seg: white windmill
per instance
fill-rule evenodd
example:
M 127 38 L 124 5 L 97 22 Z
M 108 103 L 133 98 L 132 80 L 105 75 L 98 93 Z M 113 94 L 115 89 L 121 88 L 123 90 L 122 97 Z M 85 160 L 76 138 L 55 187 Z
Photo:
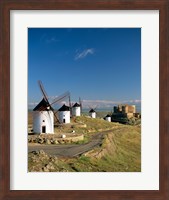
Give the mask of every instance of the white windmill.
M 82 102 L 80 98 L 79 99 L 79 103 L 76 102 L 72 107 L 72 116 L 81 116 L 82 108 Z
M 89 115 L 91 118 L 96 118 L 96 111 L 95 110 L 97 106 L 95 108 L 89 107 L 90 108 Z
M 104 119 L 109 122 L 111 122 L 111 115 L 109 114 L 107 114 Z
M 65 105 L 65 104 L 58 110 L 59 122 L 62 123 L 70 123 L 70 107 Z
M 53 109 L 52 106 L 53 105 L 57 103 L 58 103 L 64 99 L 69 97 L 70 95 L 70 93 L 68 92 L 66 92 L 63 94 L 54 99 L 53 102 L 49 103 L 48 97 L 46 92 L 45 91 L 41 81 L 38 81 L 40 89 L 43 95 L 43 99 L 41 101 L 33 110 L 33 132 L 37 134 L 45 133 L 52 134 L 54 133 L 54 116 L 56 120 L 56 122 L 60 122 L 59 121 L 56 114 Z
M 80 104 L 79 104 L 76 102 L 72 107 L 72 116 L 80 116 L 81 114 Z

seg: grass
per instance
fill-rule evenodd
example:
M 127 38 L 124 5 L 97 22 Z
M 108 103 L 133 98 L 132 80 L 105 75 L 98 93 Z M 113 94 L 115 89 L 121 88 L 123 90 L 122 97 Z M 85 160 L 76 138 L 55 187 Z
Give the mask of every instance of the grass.
M 141 139 L 140 128 L 131 126 L 126 126 L 119 129 L 120 128 L 114 129 L 112 133 L 108 133 L 105 137 L 101 146 L 96 148 L 88 153 L 77 158 L 70 158 L 72 159 L 64 158 L 59 158 L 57 164 L 54 164 L 54 171 L 75 172 L 141 172 Z M 43 160 L 42 165 L 45 166 L 45 162 L 49 164 L 49 159 L 48 159 L 44 162 Z M 33 164 L 30 160 L 29 166 L 37 165 L 35 163 Z
M 49 160 L 53 159 L 50 156 L 50 159 L 46 158 L 42 161 L 38 158 L 36 158 L 37 162 L 32 160 L 32 154 L 29 154 L 29 171 L 39 171 L 46 165 L 51 162 L 54 168 L 50 171 L 79 172 L 141 172 L 141 126 L 136 126 L 124 125 L 116 123 L 111 123 L 98 118 L 94 119 L 90 118 L 86 116 L 82 116 L 71 119 L 74 120 L 73 129 L 71 126 L 72 124 L 67 126 L 63 126 L 61 130 L 63 132 L 70 132 L 74 129 L 76 133 L 84 133 L 85 139 L 81 142 L 76 143 L 81 144 L 89 141 L 92 136 L 96 133 L 106 130 L 111 130 L 111 132 L 107 133 L 104 137 L 102 145 L 83 155 L 79 157 L 75 158 L 59 158 L 56 163 Z M 80 123 L 86 124 L 86 127 L 79 127 L 74 125 Z M 59 127 L 55 128 L 56 132 L 59 132 Z
M 71 123 L 69 124 L 61 124 L 57 126 L 54 127 L 54 132 L 57 134 L 67 133 L 71 133 L 73 130 L 76 133 L 84 134 L 84 140 L 82 143 L 82 140 L 79 144 L 86 142 L 88 142 L 93 134 L 100 131 L 109 130 L 114 128 L 118 126 L 120 126 L 120 124 L 116 123 L 111 123 L 99 118 L 96 118 L 94 119 L 87 116 L 79 116 L 81 117 L 77 117 L 71 118 Z M 28 123 L 29 127 L 31 127 L 33 122 L 32 119 L 32 112 L 29 112 L 28 117 Z M 82 125 L 86 125 L 86 127 L 81 127 Z
M 141 139 L 140 130 L 134 127 L 131 127 L 127 126 L 122 129 L 120 133 L 118 129 L 107 135 L 104 140 L 102 146 L 96 149 L 85 156 L 84 155 L 74 160 L 74 165 L 73 165 L 76 170 L 77 171 L 81 172 L 85 171 L 90 172 L 140 172 L 141 170 Z M 99 152 L 101 152 L 101 157 L 99 156 Z M 69 160 L 68 163 L 69 165 Z

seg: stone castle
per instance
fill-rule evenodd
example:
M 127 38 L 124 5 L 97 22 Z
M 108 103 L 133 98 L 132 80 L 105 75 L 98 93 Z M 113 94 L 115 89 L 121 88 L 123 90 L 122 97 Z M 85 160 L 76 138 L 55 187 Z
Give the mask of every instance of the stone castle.
M 114 106 L 114 113 L 112 115 L 113 118 L 130 118 L 135 117 L 140 118 L 140 114 L 138 113 L 136 113 L 136 106 L 134 105 L 130 105 L 124 104 L 126 105 L 122 105 Z

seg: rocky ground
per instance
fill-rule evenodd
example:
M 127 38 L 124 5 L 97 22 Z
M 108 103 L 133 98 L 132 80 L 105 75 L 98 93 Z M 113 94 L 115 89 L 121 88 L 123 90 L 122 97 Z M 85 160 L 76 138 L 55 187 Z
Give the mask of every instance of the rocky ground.
M 38 150 L 29 152 L 28 157 L 28 167 L 30 172 L 91 172 L 141 172 L 141 130 L 140 126 L 121 125 L 113 130 L 108 132 L 100 138 L 102 142 L 98 145 L 88 151 L 81 154 L 75 157 L 70 157 L 71 147 L 69 150 L 69 145 L 52 145 L 45 145 L 49 148 L 54 148 L 47 153 L 43 150 Z M 65 146 L 67 150 L 62 149 L 63 154 L 64 153 L 68 152 L 67 156 L 56 156 L 54 146 L 61 148 Z M 77 148 L 84 148 L 86 144 L 77 145 L 73 144 Z M 73 150 L 72 148 L 72 152 L 77 153 Z M 93 133 L 93 138 L 95 135 Z
M 59 170 L 59 168 L 57 169 L 58 158 L 55 156 L 51 156 L 47 154 L 42 150 L 38 151 L 33 151 L 33 152 L 29 154 L 29 163 L 32 163 L 32 165 L 29 165 L 29 171 L 34 172 L 34 171 L 43 172 L 49 172 Z
M 84 135 L 82 134 L 69 133 L 66 133 L 62 134 L 43 134 L 37 135 L 39 134 L 33 135 L 28 135 L 28 143 L 31 143 L 36 144 L 34 143 L 41 144 L 48 144 L 46 145 L 55 144 L 67 144 L 74 143 L 79 141 L 83 141 L 84 139 Z

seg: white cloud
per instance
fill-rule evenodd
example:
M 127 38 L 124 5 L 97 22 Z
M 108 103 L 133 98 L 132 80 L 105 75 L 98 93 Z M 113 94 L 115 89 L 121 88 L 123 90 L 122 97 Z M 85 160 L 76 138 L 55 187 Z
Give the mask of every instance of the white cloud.
M 82 104 L 83 108 L 86 108 L 93 107 L 93 108 L 97 106 L 97 108 L 106 108 L 113 109 L 113 106 L 120 104 L 134 104 L 139 105 L 141 102 L 141 100 L 131 100 L 119 101 L 103 100 L 91 100 L 87 99 L 89 100 L 82 100 Z M 62 106 L 64 104 L 69 105 L 69 102 L 67 101 L 62 101 L 57 104 L 58 105 L 53 105 L 55 108 L 55 106 L 59 107 L 57 106 Z M 28 106 L 31 108 L 36 106 L 40 101 L 38 102 L 29 102 Z M 51 101 L 57 96 L 50 96 L 50 101 Z M 73 101 L 70 103 L 74 104 L 75 102 Z
M 83 100 L 82 103 L 84 108 L 93 107 L 97 106 L 99 108 L 111 108 L 115 105 L 122 104 L 132 104 L 130 103 L 135 104 L 141 103 L 141 100 L 134 100 L 118 101 L 102 100 Z
M 54 37 L 48 38 L 46 38 L 46 43 L 49 43 L 47 44 L 51 43 L 60 42 L 60 40 L 53 36 Z
M 77 60 L 84 58 L 89 55 L 90 55 L 94 54 L 95 50 L 92 48 L 88 48 L 90 49 L 86 49 L 80 52 L 79 50 L 76 50 L 76 54 L 74 59 Z
M 130 100 L 127 102 L 134 103 L 141 103 L 141 100 Z
M 28 105 L 30 106 L 34 106 L 38 104 L 40 102 L 29 102 Z
M 60 40 L 54 36 L 48 37 L 47 34 L 43 34 L 40 39 L 41 42 L 44 42 L 48 44 L 53 43 L 60 42 Z
M 65 105 L 69 106 L 69 102 L 67 101 L 62 101 L 60 102 L 51 106 L 54 108 L 57 107 L 56 109 L 57 109 L 63 105 L 63 104 L 67 104 Z M 35 107 L 39 104 L 41 100 L 38 102 L 29 102 L 28 104 L 28 108 L 33 109 Z
M 28 102 L 28 109 L 32 109 L 37 106 L 39 102 Z

